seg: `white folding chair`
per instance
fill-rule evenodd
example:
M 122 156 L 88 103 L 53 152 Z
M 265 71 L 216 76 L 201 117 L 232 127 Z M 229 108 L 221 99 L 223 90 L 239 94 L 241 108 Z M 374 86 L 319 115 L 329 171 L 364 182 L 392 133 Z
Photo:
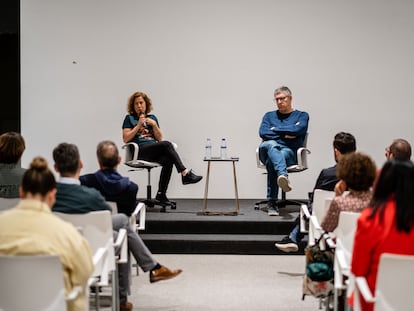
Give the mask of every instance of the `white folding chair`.
M 381 255 L 378 271 L 376 285 L 375 296 L 372 294 L 364 277 L 355 277 L 354 305 L 354 311 L 362 311 L 360 303 L 359 292 L 364 297 L 365 301 L 374 303 L 374 311 L 409 311 L 413 310 L 412 299 L 412 284 L 414 273 L 414 255 L 401 255 L 385 253 Z
M 131 229 L 134 231 L 138 232 L 138 230 L 145 230 L 146 212 L 145 204 L 143 202 L 139 202 L 136 207 L 134 211 L 129 218 L 130 220 Z
M 67 310 L 66 301 L 76 299 L 85 289 L 80 286 L 75 286 L 67 296 L 65 293 L 64 279 L 61 262 L 58 255 L 42 255 L 10 256 L 0 255 L 0 310 L 9 311 L 25 311 L 29 310 L 34 311 L 58 311 Z
M 166 212 L 166 207 L 170 207 L 172 209 L 176 209 L 176 202 L 171 201 L 164 203 L 158 201 L 152 198 L 151 175 L 151 170 L 157 167 L 161 167 L 161 164 L 156 162 L 151 162 L 138 159 L 139 149 L 139 145 L 133 142 L 130 142 L 121 147 L 125 150 L 125 160 L 124 164 L 132 168 L 131 171 L 137 170 L 146 169 L 148 174 L 147 173 L 148 178 L 146 199 L 142 201 L 147 207 L 161 206 L 161 212 Z M 172 143 L 175 148 L 178 146 L 174 143 Z
M 343 295 L 345 295 L 345 291 L 349 285 L 352 287 L 352 282 L 349 282 L 349 278 L 351 277 L 350 272 L 351 263 L 354 238 L 357 225 L 357 220 L 361 213 L 349 212 L 344 211 L 340 212 L 338 225 L 335 231 L 336 240 L 335 245 L 334 270 L 334 310 L 338 311 L 338 295 L 340 290 L 344 290 Z M 346 276 L 347 281 L 343 280 Z
M 5 210 L 10 209 L 14 207 L 19 203 L 20 199 L 21 198 L 0 198 L 0 212 Z
M 113 231 L 111 215 L 110 211 L 95 211 L 90 213 L 80 214 L 68 214 L 55 212 L 55 214 L 79 228 L 84 236 L 88 241 L 94 254 L 99 248 L 104 247 L 107 251 L 107 260 L 104 261 L 103 267 L 96 286 L 103 287 L 112 286 L 112 310 L 118 310 L 119 306 L 118 283 L 118 276 L 117 263 L 126 263 L 128 260 L 127 235 L 125 229 L 119 230 L 116 242 L 113 241 Z M 115 250 L 119 250 L 119 255 L 115 255 Z M 109 277 L 111 275 L 112 281 L 111 283 Z
M 302 147 L 298 148 L 296 156 L 297 160 L 297 163 L 288 167 L 287 168 L 288 173 L 298 173 L 304 171 L 308 169 L 307 159 L 307 155 L 312 152 L 307 148 L 308 132 L 306 135 Z M 286 193 L 281 189 L 281 199 L 277 200 L 277 204 L 280 208 L 280 206 L 293 205 L 297 205 L 301 206 L 304 202 L 301 202 L 304 200 L 290 200 L 286 198 Z M 259 148 L 256 148 L 256 163 L 258 168 L 262 169 L 266 169 L 266 165 L 261 162 L 259 155 Z M 254 208 L 256 210 L 260 209 L 260 205 L 267 204 L 269 200 L 262 200 L 255 203 Z
M 313 197 L 312 212 L 306 211 L 305 210 L 304 214 L 310 215 L 309 222 L 309 232 L 308 245 L 314 245 L 315 240 L 319 238 L 323 232 L 322 228 L 321 228 L 320 224 L 335 194 L 333 191 L 329 191 L 317 189 L 315 189 Z M 303 213 L 303 210 L 307 207 L 303 205 L 301 209 Z

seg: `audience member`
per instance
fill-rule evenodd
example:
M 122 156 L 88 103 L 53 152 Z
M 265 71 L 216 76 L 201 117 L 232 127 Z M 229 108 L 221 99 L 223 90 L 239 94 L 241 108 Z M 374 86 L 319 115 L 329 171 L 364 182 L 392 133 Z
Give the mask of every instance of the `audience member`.
M 372 191 L 371 189 L 376 176 L 376 167 L 374 162 L 369 156 L 359 152 L 355 152 L 342 156 L 337 165 L 337 176 L 339 181 L 335 187 L 335 195 L 321 223 L 322 229 L 327 232 L 333 232 L 338 224 L 340 211 L 344 211 L 359 212 L 366 207 L 367 207 L 372 197 Z M 346 188 L 349 192 L 346 194 L 342 194 Z
M 49 169 L 45 159 L 38 157 L 32 161 L 29 168 L 24 174 L 20 190 L 21 200 L 17 206 L 0 214 L 0 253 L 8 255 L 28 255 L 45 254 L 58 255 L 62 264 L 62 273 L 64 277 L 66 290 L 69 294 L 73 287 L 79 285 L 86 289 L 88 279 L 92 274 L 94 270 L 91 251 L 87 241 L 81 236 L 76 228 L 53 214 L 51 208 L 55 202 L 56 188 L 56 182 L 53 174 Z M 85 290 L 76 300 L 67 302 L 68 310 L 85 310 L 88 303 Z M 24 292 L 21 299 L 24 299 Z
M 399 138 L 394 140 L 393 141 L 390 146 L 385 149 L 385 155 L 388 160 L 395 159 L 404 161 L 409 160 L 410 160 L 411 156 L 411 146 L 407 140 Z
M 173 165 L 182 176 L 182 183 L 185 185 L 199 182 L 203 177 L 195 175 L 192 170 L 186 168 L 171 142 L 163 140 L 163 135 L 159 125 L 158 119 L 154 114 L 150 114 L 153 108 L 151 99 L 144 92 L 135 92 L 129 98 L 127 107 L 128 115 L 126 115 L 123 122 L 122 131 L 123 140 L 125 143 L 134 142 L 139 145 L 139 150 L 138 159 L 154 162 L 159 162 L 162 166 L 156 199 L 162 203 L 166 203 L 170 202 L 166 195 L 173 168 Z
M 355 138 L 352 134 L 344 132 L 340 132 L 335 135 L 333 143 L 333 149 L 335 162 L 337 163 L 342 156 L 356 150 L 356 143 Z M 320 173 L 316 181 L 313 191 L 310 196 L 309 210 L 312 208 L 313 198 L 313 194 L 316 189 L 331 191 L 334 191 L 335 186 L 339 180 L 336 175 L 336 163 L 334 166 L 323 169 Z M 276 243 L 275 246 L 279 249 L 285 252 L 298 252 L 298 245 L 304 236 L 300 231 L 299 223 L 300 221 L 299 216 L 296 220 L 296 225 L 289 235 L 284 237 L 281 241 Z
M 20 163 L 21 157 L 25 149 L 25 142 L 23 138 L 19 133 L 13 132 L 6 132 L 0 136 L 0 197 L 7 198 L 19 198 L 19 188 L 25 169 L 21 167 Z
M 358 220 L 353 249 L 351 269 L 352 273 L 357 277 L 362 276 L 366 278 L 371 292 L 375 292 L 377 273 L 381 254 L 388 253 L 414 255 L 414 211 L 413 207 L 414 197 L 414 164 L 410 161 L 392 160 L 386 162 L 382 169 L 371 201 L 368 208 L 363 210 Z M 361 296 L 362 310 L 373 310 L 373 305 L 364 301 Z
M 111 210 L 111 208 L 106 202 L 104 197 L 95 189 L 86 187 L 81 185 L 79 179 L 82 164 L 77 146 L 72 144 L 64 143 L 60 143 L 53 151 L 53 156 L 55 163 L 55 169 L 61 175 L 57 185 L 56 201 L 53 207 L 53 211 L 64 213 L 85 213 L 100 210 Z M 171 270 L 157 262 L 138 234 L 130 229 L 128 217 L 124 214 L 116 214 L 112 216 L 113 228 L 116 234 L 122 228 L 127 230 L 128 242 L 128 248 L 143 271 L 150 271 L 149 276 L 151 283 L 172 278 L 180 274 L 183 270 Z M 119 285 L 120 307 L 121 311 L 126 310 L 132 310 L 133 306 L 127 299 L 129 284 L 129 264 L 119 264 Z
M 308 113 L 293 109 L 292 104 L 292 93 L 288 87 L 283 86 L 278 88 L 274 92 L 274 102 L 277 106 L 277 110 L 268 112 L 263 116 L 259 131 L 259 135 L 263 140 L 259 147 L 259 157 L 262 163 L 266 164 L 267 174 L 267 183 L 268 215 L 273 216 L 279 215 L 279 210 L 277 204 L 279 186 L 285 192 L 291 191 L 291 186 L 288 177 L 287 166 L 297 163 L 296 154 L 297 149 L 302 146 L 307 132 L 309 117 Z
M 133 182 L 127 177 L 123 177 L 117 172 L 117 168 L 121 160 L 118 149 L 114 142 L 110 141 L 103 141 L 98 144 L 96 153 L 100 169 L 96 172 L 92 174 L 87 174 L 79 177 L 81 184 L 98 190 L 107 201 L 116 202 L 118 211 L 119 213 L 123 213 L 130 216 L 137 204 L 137 199 L 138 185 Z

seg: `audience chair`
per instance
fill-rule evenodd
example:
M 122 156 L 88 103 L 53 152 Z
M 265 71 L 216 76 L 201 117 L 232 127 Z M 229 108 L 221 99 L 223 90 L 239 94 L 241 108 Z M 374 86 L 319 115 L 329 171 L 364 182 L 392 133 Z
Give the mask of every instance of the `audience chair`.
M 145 205 L 143 202 L 139 202 L 136 207 L 134 211 L 131 215 L 129 219 L 130 219 L 130 224 L 131 230 L 132 230 L 138 233 L 140 229 L 141 230 L 145 230 L 146 210 Z M 131 265 L 136 268 L 136 275 L 139 275 L 139 267 L 137 263 L 135 262 L 135 263 Z M 133 256 L 134 260 L 135 261 L 135 259 Z
M 0 198 L 0 212 L 5 210 L 10 209 L 14 207 L 19 203 L 20 199 L 21 198 Z
M 139 149 L 139 145 L 133 142 L 125 144 L 122 148 L 126 150 L 125 155 L 125 160 L 124 164 L 132 168 L 130 171 L 134 171 L 139 170 L 146 169 L 148 178 L 147 187 L 146 199 L 142 201 L 145 205 L 149 207 L 160 206 L 161 208 L 161 212 L 166 212 L 166 207 L 170 207 L 172 209 L 176 209 L 176 202 L 170 201 L 166 203 L 155 200 L 157 199 L 152 199 L 151 174 L 151 170 L 161 166 L 161 164 L 154 162 L 150 162 L 138 159 Z
M 307 133 L 304 141 L 303 146 L 298 149 L 296 157 L 297 159 L 297 163 L 286 168 L 289 174 L 302 172 L 308 169 L 307 160 L 307 155 L 312 152 L 307 148 L 307 143 L 308 133 Z M 281 199 L 277 200 L 277 205 L 279 208 L 288 205 L 296 205 L 300 206 L 304 203 L 307 203 L 307 200 L 290 200 L 286 198 L 286 193 L 281 190 Z M 256 148 L 256 157 L 257 167 L 261 169 L 266 169 L 266 165 L 260 161 L 259 152 L 259 148 Z M 260 205 L 267 204 L 269 200 L 267 198 L 266 200 L 262 200 L 255 203 L 254 208 L 256 210 L 260 209 Z M 268 173 L 263 173 L 266 174 Z
M 349 286 L 351 291 L 353 282 L 349 282 L 351 275 L 350 271 L 353 247 L 354 240 L 357 224 L 357 220 L 361 213 L 349 212 L 342 211 L 344 212 L 340 212 L 338 225 L 334 232 L 336 238 L 335 243 L 334 272 L 334 311 L 338 311 L 338 299 L 339 291 L 342 290 L 342 295 L 346 295 L 347 286 Z
M 313 245 L 315 240 L 319 238 L 323 232 L 322 228 L 321 228 L 320 224 L 335 194 L 333 191 L 329 191 L 317 189 L 315 189 L 313 197 L 312 211 L 308 211 L 307 206 L 302 206 L 301 211 L 304 217 L 309 217 L 309 236 L 308 241 L 309 245 Z
M 0 254 L 0 310 L 27 311 L 42 311 L 46 310 L 51 311 L 58 311 L 67 310 L 66 303 L 67 300 L 73 300 L 79 296 L 85 289 L 80 286 L 75 286 L 70 293 L 66 296 L 62 266 L 58 255 L 51 255 L 5 256 Z M 86 311 L 88 306 L 85 306 Z
M 145 205 L 143 202 L 139 202 L 136 207 L 134 211 L 131 215 L 130 218 L 130 222 L 131 228 L 132 230 L 137 232 L 137 234 L 139 230 L 145 230 L 146 212 Z
M 90 245 L 92 252 L 96 253 L 99 248 L 104 247 L 107 251 L 107 260 L 104 262 L 101 275 L 99 277 L 99 282 L 95 283 L 95 287 L 112 287 L 112 310 L 118 310 L 119 306 L 118 283 L 118 276 L 117 263 L 128 263 L 127 233 L 125 229 L 119 230 L 117 239 L 114 243 L 113 236 L 113 232 L 111 215 L 109 211 L 95 211 L 90 213 L 80 214 L 68 214 L 55 212 L 56 215 L 78 227 L 88 241 Z
M 354 305 L 354 311 L 362 311 L 360 303 L 360 293 L 366 301 L 374 303 L 374 311 L 408 311 L 413 310 L 412 299 L 412 284 L 414 272 L 414 256 L 385 253 L 381 255 L 378 271 L 376 285 L 375 295 L 370 291 L 365 277 L 355 277 Z

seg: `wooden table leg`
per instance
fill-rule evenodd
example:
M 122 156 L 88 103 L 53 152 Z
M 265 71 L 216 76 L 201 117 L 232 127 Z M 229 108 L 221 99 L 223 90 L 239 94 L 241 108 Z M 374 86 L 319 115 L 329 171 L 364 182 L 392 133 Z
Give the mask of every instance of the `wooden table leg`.
M 207 210 L 207 205 L 208 189 L 209 179 L 210 169 L 210 165 L 211 161 L 206 161 L 208 162 L 207 166 L 207 170 L 206 179 L 205 188 L 203 204 L 203 212 L 206 212 Z
M 238 215 L 239 211 L 239 201 L 238 196 L 237 179 L 236 174 L 235 161 L 231 162 L 233 163 L 233 167 L 234 183 L 235 192 L 236 208 L 236 212 Z

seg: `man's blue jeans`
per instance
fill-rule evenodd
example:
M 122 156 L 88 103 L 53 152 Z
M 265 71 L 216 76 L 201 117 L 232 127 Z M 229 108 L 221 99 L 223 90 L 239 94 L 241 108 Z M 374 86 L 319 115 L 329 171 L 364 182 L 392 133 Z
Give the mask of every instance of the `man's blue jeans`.
M 277 200 L 278 196 L 278 192 L 277 177 L 281 175 L 288 175 L 286 167 L 296 163 L 296 156 L 293 150 L 285 146 L 278 144 L 276 141 L 270 140 L 261 143 L 259 147 L 259 157 L 261 162 L 265 164 L 268 172 L 267 177 L 267 199 Z

